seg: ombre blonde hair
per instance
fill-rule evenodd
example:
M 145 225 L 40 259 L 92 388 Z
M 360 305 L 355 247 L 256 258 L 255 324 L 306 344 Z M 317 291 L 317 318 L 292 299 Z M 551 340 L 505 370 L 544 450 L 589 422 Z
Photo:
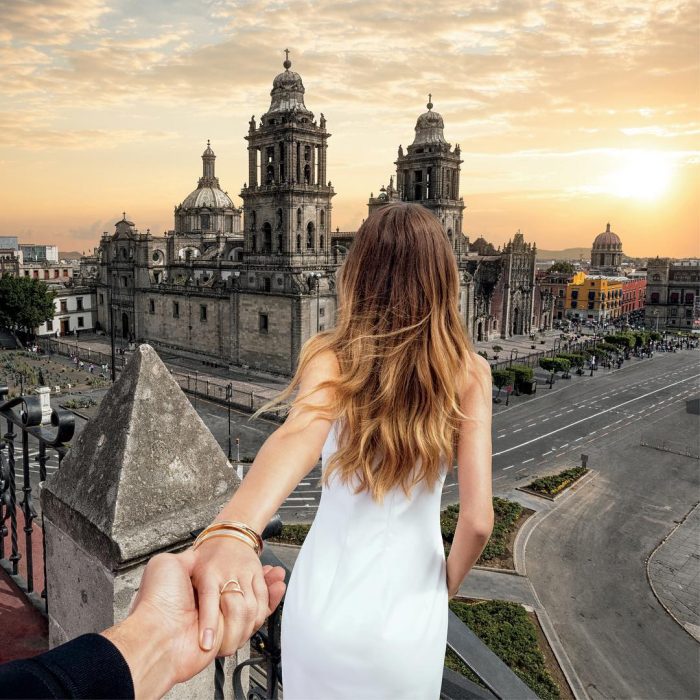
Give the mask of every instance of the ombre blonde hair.
M 336 273 L 338 297 L 337 326 L 318 333 L 303 343 L 296 372 L 286 390 L 257 410 L 251 419 L 282 403 L 293 393 L 309 363 L 323 351 L 332 350 L 338 360 L 339 376 L 322 382 L 290 405 L 315 409 L 330 419 L 341 418 L 337 450 L 329 459 L 320 481 L 327 485 L 331 474 L 337 471 L 343 483 L 348 484 L 355 475 L 359 480 L 355 493 L 366 491 L 379 503 L 390 489 L 400 485 L 408 498 L 413 485 L 424 479 L 432 490 L 441 472 L 441 458 L 452 470 L 461 420 L 469 419 L 460 409 L 459 395 L 472 361 L 472 347 L 458 308 L 459 276 L 456 258 L 438 218 L 420 204 L 395 202 L 376 209 L 362 224 L 344 261 Z M 333 404 L 311 404 L 302 400 L 321 388 L 332 388 Z

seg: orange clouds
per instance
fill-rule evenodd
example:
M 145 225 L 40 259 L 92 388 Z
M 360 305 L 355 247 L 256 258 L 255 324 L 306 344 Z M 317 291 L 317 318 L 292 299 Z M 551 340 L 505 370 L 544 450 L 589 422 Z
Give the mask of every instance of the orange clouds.
M 697 104 L 697 4 L 666 0 L 651 2 L 571 0 L 564 3 L 465 2 L 458 0 L 380 4 L 368 1 L 220 0 L 132 3 L 103 0 L 55 0 L 41 3 L 17 2 L 7 6 L 0 32 L 0 140 L 3 145 L 2 187 L 11 205 L 0 212 L 0 235 L 30 230 L 72 248 L 97 223 L 126 207 L 143 230 L 171 228 L 171 207 L 189 192 L 199 172 L 198 155 L 207 136 L 214 141 L 222 183 L 234 195 L 247 177 L 245 140 L 248 119 L 267 110 L 272 79 L 280 70 L 285 46 L 306 87 L 306 104 L 317 115 L 323 110 L 333 135 L 329 142 L 329 175 L 336 188 L 333 225 L 353 229 L 366 214 L 366 198 L 392 175 L 397 146 L 412 141 L 416 116 L 423 111 L 428 91 L 445 121 L 447 140 L 461 145 L 464 160 L 461 190 L 467 203 L 465 231 L 492 232 L 496 242 L 520 227 L 543 248 L 586 245 L 609 217 L 623 233 L 626 252 L 642 254 L 698 255 L 698 205 L 684 194 L 697 182 L 697 136 L 700 126 Z M 594 189 L 634 151 L 666 154 L 674 161 L 673 189 L 655 202 L 642 203 Z M 658 228 L 671 218 L 675 225 L 663 235 L 664 250 L 658 250 Z

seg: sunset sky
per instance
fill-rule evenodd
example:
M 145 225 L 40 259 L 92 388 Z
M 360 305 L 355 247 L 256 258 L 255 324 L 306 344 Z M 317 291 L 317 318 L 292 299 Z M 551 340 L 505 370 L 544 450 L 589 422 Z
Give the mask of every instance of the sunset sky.
M 110 231 L 124 209 L 140 230 L 159 234 L 173 227 L 172 210 L 196 186 L 207 138 L 217 154 L 217 175 L 235 202 L 247 175 L 247 120 L 268 110 L 273 77 L 282 70 L 285 47 L 306 88 L 305 101 L 317 118 L 323 111 L 329 132 L 328 174 L 335 188 L 332 228 L 355 230 L 367 213 L 366 200 L 390 179 L 399 144 L 411 144 L 416 120 L 432 92 L 434 109 L 444 117 L 446 140 L 460 144 L 462 155 L 461 193 L 466 203 L 464 233 L 502 245 L 518 228 L 542 249 L 588 246 L 609 220 L 628 255 L 700 256 L 700 68 L 698 58 L 700 13 L 697 1 L 566 0 L 562 2 L 382 1 L 220 0 L 2 0 L 0 31 L 0 235 L 18 235 L 24 241 L 54 243 L 62 250 L 92 251 L 103 231 Z

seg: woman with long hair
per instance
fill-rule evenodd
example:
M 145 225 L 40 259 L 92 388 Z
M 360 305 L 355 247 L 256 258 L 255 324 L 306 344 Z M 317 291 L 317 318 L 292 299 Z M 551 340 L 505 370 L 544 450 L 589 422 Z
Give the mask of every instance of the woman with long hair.
M 399 202 L 383 206 L 366 218 L 337 274 L 337 325 L 310 338 L 302 347 L 296 372 L 288 387 L 254 414 L 284 405 L 290 408 L 284 423 L 266 440 L 232 499 L 196 544 L 197 563 L 193 580 L 199 598 L 201 645 L 206 648 L 216 637 L 220 612 L 225 620 L 220 655 L 232 654 L 263 623 L 268 611 L 267 591 L 256 545 L 257 535 L 321 456 L 321 496 L 318 510 L 289 578 L 282 616 L 282 683 L 285 700 L 439 698 L 447 635 L 448 603 L 485 547 L 493 527 L 491 476 L 491 375 L 488 363 L 473 352 L 458 306 L 459 274 L 455 256 L 439 220 L 422 205 Z M 449 556 L 445 558 L 439 524 L 443 482 L 456 461 L 460 514 Z

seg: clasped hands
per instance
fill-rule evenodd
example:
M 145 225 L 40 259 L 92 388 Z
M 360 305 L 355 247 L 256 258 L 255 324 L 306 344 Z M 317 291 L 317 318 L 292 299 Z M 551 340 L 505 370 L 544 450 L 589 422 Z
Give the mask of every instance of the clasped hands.
M 189 549 L 179 554 L 160 554 L 150 560 L 144 571 L 139 590 L 132 603 L 129 617 L 102 633 L 120 650 L 130 669 L 136 697 L 161 697 L 175 684 L 188 680 L 208 666 L 216 657 L 234 654 L 262 625 L 279 604 L 285 592 L 284 571 L 282 567 L 263 566 L 257 554 L 245 543 L 220 538 L 202 544 L 197 550 Z M 223 594 L 220 589 L 230 578 L 238 581 L 241 592 L 236 591 L 237 586 L 228 586 Z

